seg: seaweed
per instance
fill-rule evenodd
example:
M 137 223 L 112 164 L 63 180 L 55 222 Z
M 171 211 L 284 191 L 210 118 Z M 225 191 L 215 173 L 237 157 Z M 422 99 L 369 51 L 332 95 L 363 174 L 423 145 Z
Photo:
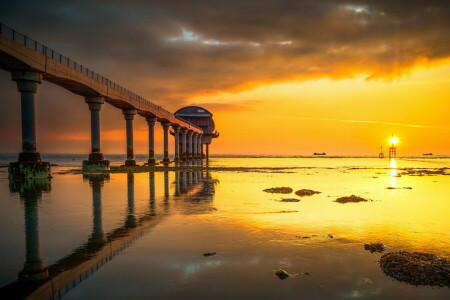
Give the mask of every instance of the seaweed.
M 386 275 L 391 277 L 396 280 L 417 286 L 422 285 L 445 287 L 445 286 L 450 287 L 450 261 L 449 259 L 432 254 L 416 252 L 410 252 L 402 251 L 384 254 L 381 258 L 379 263 L 381 268 Z
M 363 198 L 355 195 L 350 195 L 352 196 L 341 197 L 335 200 L 334 202 L 337 202 L 342 204 L 347 203 L 353 203 L 364 202 L 368 202 L 369 200 Z
M 321 192 L 308 189 L 303 189 L 296 191 L 295 194 L 301 197 L 306 196 L 311 196 L 315 194 L 320 194 Z
M 369 243 L 364 245 L 364 249 L 370 251 L 372 253 L 376 252 L 380 253 L 386 250 L 385 246 L 381 243 Z
M 293 189 L 289 187 L 273 187 L 275 188 L 270 188 L 262 190 L 265 192 L 272 193 L 277 193 L 288 194 L 293 192 Z

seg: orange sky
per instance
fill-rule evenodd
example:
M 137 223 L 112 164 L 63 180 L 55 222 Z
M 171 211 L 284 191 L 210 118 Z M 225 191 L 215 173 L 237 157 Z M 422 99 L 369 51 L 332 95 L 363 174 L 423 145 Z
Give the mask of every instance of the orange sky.
M 390 1 L 386 0 L 330 1 L 290 1 L 286 0 L 250 1 L 151 1 L 137 0 L 130 3 L 111 0 L 101 1 L 39 1 L 23 0 L 20 4 L 10 3 L 0 4 L 0 18 L 2 22 L 98 73 L 173 112 L 187 105 L 200 105 L 212 111 L 220 136 L 211 147 L 212 154 L 310 155 L 314 152 L 325 152 L 330 155 L 377 155 L 381 145 L 388 148 L 388 140 L 392 133 L 399 137 L 398 155 L 419 155 L 430 152 L 450 156 L 450 33 L 450 4 L 440 1 Z M 83 98 L 45 81 L 36 94 L 37 145 L 41 153 L 88 153 L 90 149 L 90 122 L 89 111 Z M 7 71 L 0 71 L 0 153 L 20 153 L 20 96 Z M 102 110 L 102 153 L 125 153 L 125 122 L 121 111 L 106 103 Z M 143 117 L 135 117 L 135 153 L 147 153 L 147 125 Z M 156 152 L 162 154 L 162 130 L 157 125 L 156 138 Z
M 377 154 L 380 145 L 388 147 L 388 139 L 393 133 L 400 138 L 399 153 L 406 155 L 413 155 L 431 152 L 438 154 L 450 154 L 450 61 L 437 66 L 416 68 L 409 74 L 399 78 L 375 80 L 366 80 L 362 77 L 353 79 L 337 80 L 324 79 L 302 82 L 290 82 L 263 86 L 243 92 L 219 94 L 213 97 L 199 97 L 191 100 L 195 103 L 204 104 L 214 112 L 217 126 L 221 133 L 220 139 L 215 141 L 214 153 L 276 154 L 305 155 L 324 151 L 330 154 L 362 154 L 366 155 Z M 208 105 L 207 102 L 228 104 L 222 107 L 216 104 Z

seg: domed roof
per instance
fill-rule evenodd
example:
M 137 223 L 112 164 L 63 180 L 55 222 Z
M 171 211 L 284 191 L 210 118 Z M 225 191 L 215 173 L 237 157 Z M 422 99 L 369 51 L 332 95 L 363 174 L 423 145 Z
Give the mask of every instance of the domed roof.
M 214 115 L 213 114 L 204 108 L 197 106 L 188 106 L 183 108 L 182 108 L 175 112 L 176 117 L 177 116 L 184 117 L 211 117 Z

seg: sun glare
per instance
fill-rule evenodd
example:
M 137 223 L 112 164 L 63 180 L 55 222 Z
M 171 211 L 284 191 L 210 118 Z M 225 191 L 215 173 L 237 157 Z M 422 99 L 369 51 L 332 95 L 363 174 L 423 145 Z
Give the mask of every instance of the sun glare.
M 397 144 L 399 143 L 397 142 L 399 142 L 397 137 L 391 137 L 389 141 L 390 143 L 394 145 Z

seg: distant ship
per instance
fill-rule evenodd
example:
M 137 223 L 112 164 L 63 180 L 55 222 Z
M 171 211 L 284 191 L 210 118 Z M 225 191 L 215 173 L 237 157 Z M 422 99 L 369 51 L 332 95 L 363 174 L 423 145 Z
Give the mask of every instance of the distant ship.
M 422 155 L 426 156 L 430 156 L 434 155 L 430 152 L 431 153 L 425 153 Z
M 326 155 L 326 153 L 325 152 L 321 153 L 314 152 L 313 156 L 314 155 Z

